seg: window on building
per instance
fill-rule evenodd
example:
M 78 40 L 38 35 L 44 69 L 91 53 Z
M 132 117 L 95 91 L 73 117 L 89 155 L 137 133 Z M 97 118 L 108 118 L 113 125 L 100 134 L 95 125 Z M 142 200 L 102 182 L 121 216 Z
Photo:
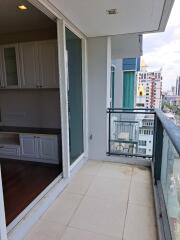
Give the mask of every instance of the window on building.
M 135 76 L 135 72 L 133 71 L 124 71 L 123 76 L 123 107 L 126 108 L 134 108 L 134 88 Z
M 147 144 L 147 142 L 143 140 L 139 140 L 139 145 L 142 146 L 146 146 Z
M 139 107 L 144 107 L 144 103 L 137 103 L 136 106 Z
M 138 149 L 140 154 L 146 154 L 146 149 L 142 148 L 140 148 Z

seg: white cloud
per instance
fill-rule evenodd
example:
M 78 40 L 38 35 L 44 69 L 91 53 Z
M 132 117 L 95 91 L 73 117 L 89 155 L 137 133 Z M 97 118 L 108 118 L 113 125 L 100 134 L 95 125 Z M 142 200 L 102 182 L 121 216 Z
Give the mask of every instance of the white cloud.
M 149 34 L 144 36 L 144 58 L 147 65 L 154 68 L 163 68 L 163 89 L 170 89 L 171 86 L 176 84 L 175 83 L 177 75 L 180 75 L 180 16 L 179 18 L 180 0 L 176 0 L 165 32 L 163 33 Z

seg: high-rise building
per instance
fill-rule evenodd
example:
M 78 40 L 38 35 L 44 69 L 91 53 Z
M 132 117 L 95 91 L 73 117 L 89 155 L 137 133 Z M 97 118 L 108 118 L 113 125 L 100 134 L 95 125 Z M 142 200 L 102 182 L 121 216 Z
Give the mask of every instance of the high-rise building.
M 177 87 L 173 86 L 171 88 L 172 95 L 175 96 L 176 94 L 176 88 Z
M 180 96 L 180 76 L 178 76 L 176 82 L 176 95 L 179 96 Z
M 141 67 L 141 71 L 137 72 L 137 92 L 136 105 L 137 107 L 152 108 L 161 108 L 162 98 L 162 75 L 161 70 L 152 72 L 147 71 L 147 67 L 142 60 Z

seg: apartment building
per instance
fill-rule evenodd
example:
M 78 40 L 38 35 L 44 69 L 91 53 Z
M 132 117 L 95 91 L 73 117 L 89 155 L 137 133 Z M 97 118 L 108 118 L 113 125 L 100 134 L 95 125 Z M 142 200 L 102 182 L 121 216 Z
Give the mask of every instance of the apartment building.
M 176 85 L 175 92 L 177 96 L 180 96 L 180 76 L 178 76 L 176 81 Z
M 161 108 L 162 100 L 162 75 L 161 71 L 148 72 L 146 69 L 145 71 L 143 71 L 137 72 L 137 99 L 136 104 L 137 106 L 141 106 L 147 108 Z

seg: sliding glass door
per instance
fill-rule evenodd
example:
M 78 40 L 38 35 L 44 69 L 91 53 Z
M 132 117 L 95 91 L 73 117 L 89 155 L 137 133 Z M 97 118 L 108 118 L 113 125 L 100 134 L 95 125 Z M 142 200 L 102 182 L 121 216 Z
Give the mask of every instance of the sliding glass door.
M 66 44 L 68 68 L 68 90 L 69 112 L 69 126 L 70 154 L 70 161 L 71 165 L 84 151 L 83 136 L 83 99 L 82 76 L 82 40 L 78 37 L 72 32 L 68 29 L 66 27 Z

